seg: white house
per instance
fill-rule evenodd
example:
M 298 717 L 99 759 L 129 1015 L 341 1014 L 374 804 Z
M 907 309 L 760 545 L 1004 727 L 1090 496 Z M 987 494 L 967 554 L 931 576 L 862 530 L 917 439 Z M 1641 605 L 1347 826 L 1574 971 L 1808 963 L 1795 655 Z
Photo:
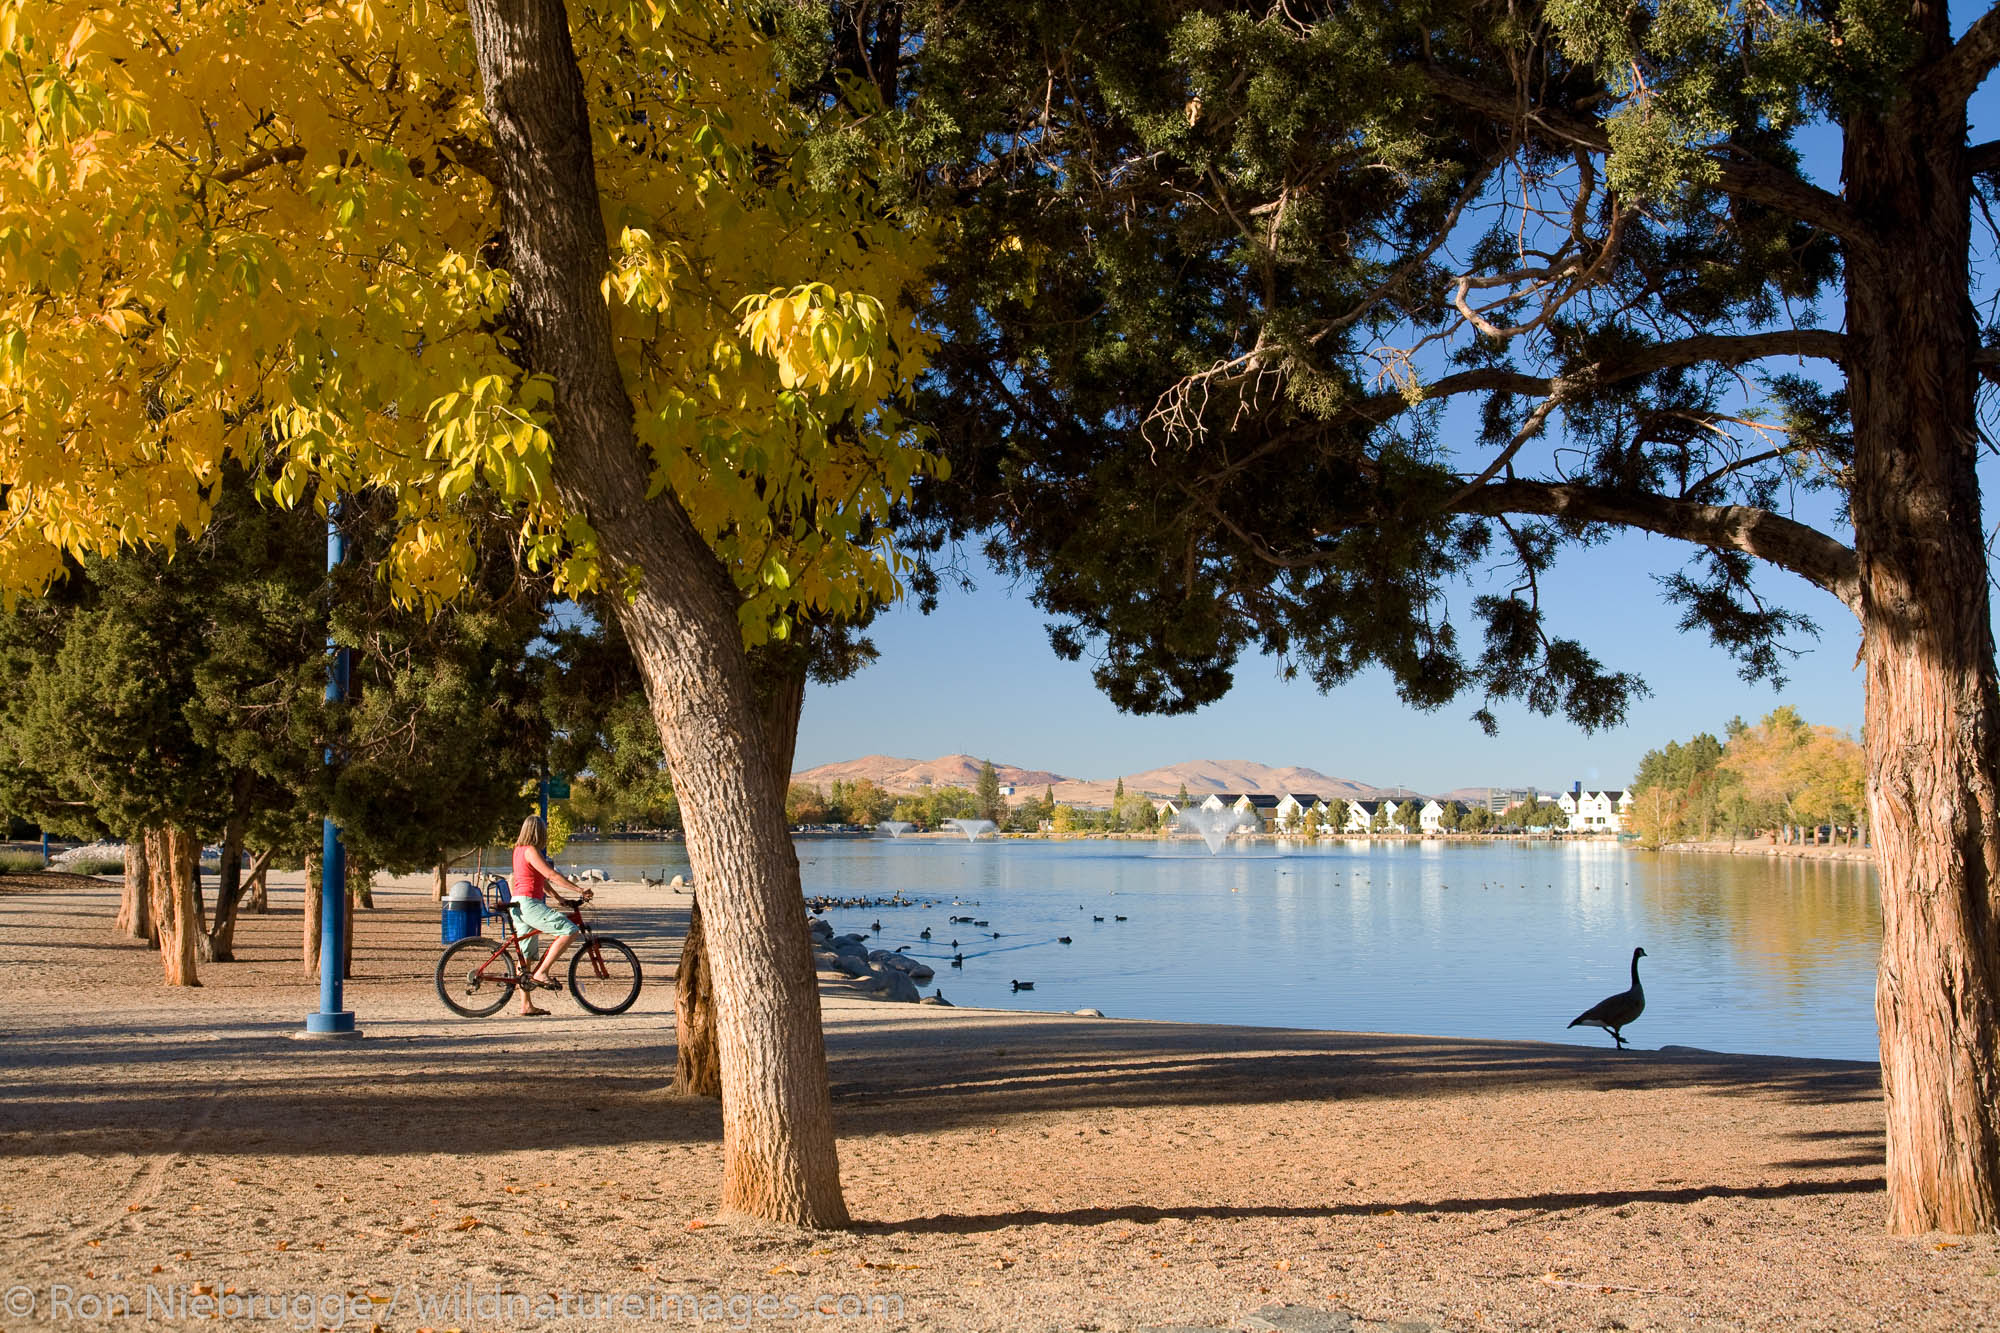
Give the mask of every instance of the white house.
M 1577 783 L 1570 791 L 1562 794 L 1556 802 L 1568 818 L 1569 829 L 1576 832 L 1615 833 L 1622 831 L 1623 821 L 1634 801 L 1630 791 L 1610 789 L 1586 791 Z
M 1445 831 L 1444 825 L 1448 812 L 1455 822 L 1467 812 L 1468 808 L 1464 802 L 1455 800 L 1441 801 L 1433 799 L 1424 802 L 1419 814 L 1420 829 L 1425 833 L 1437 833 Z
M 1285 793 L 1274 808 L 1273 817 L 1277 828 L 1281 831 L 1303 829 L 1307 812 L 1312 812 L 1323 822 L 1328 813 L 1328 805 L 1321 797 L 1312 793 Z
M 1387 798 L 1376 800 L 1350 801 L 1348 805 L 1348 817 L 1345 827 L 1347 832 L 1366 833 L 1375 828 L 1375 816 L 1379 812 L 1385 822 L 1392 824 L 1402 807 L 1397 800 Z

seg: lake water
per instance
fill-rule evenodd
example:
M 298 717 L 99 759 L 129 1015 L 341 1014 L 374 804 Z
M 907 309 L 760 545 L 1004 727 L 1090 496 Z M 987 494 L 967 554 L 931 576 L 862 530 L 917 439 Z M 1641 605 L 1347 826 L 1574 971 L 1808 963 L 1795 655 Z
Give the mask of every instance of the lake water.
M 796 843 L 807 894 L 901 896 L 934 905 L 830 911 L 838 932 L 882 926 L 879 943 L 925 958 L 938 972 L 931 984 L 956 1004 L 1025 1009 L 1097 1008 L 1114 1017 L 1610 1044 L 1608 1033 L 1564 1025 L 1594 1002 L 1627 986 L 1631 949 L 1642 945 L 1647 1011 L 1625 1034 L 1634 1045 L 1872 1060 L 1878 1055 L 1872 995 L 1881 928 L 1874 866 L 1863 863 L 1645 853 L 1605 843 L 1345 841 L 1326 844 L 1235 842 L 1213 857 L 1201 842 L 799 838 Z M 679 843 L 575 843 L 558 862 L 603 867 L 619 878 L 687 869 Z M 982 917 L 989 927 L 950 924 L 952 914 Z M 1013 992 L 1013 979 L 1035 982 L 1033 992 Z

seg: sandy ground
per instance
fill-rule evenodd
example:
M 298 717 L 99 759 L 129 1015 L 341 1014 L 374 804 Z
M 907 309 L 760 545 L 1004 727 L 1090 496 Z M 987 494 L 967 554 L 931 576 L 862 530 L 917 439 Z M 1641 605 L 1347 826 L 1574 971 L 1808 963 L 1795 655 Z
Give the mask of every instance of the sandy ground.
M 0 879 L 0 1147 L 11 1183 L 0 1199 L 0 1327 L 105 1327 L 121 1301 L 153 1326 L 445 1329 L 834 1326 L 914 1329 L 1341 1328 L 1558 1329 L 1967 1329 L 2000 1327 L 2000 1249 L 1991 1238 L 1885 1237 L 1878 1079 L 1873 1065 L 1121 1021 L 895 1005 L 830 992 L 825 1014 L 851 1231 L 812 1234 L 714 1218 L 721 1166 L 717 1107 L 672 1097 L 671 967 L 686 900 L 630 886 L 601 890 L 603 925 L 637 945 L 651 976 L 633 1012 L 597 1019 L 562 996 L 551 1019 L 454 1019 L 431 992 L 438 919 L 421 886 L 385 889 L 362 919 L 352 1000 L 366 1035 L 355 1043 L 295 1040 L 316 990 L 298 971 L 299 892 L 280 884 L 269 916 L 245 920 L 238 964 L 205 967 L 202 990 L 165 991 L 154 955 L 113 938 L 114 884 Z

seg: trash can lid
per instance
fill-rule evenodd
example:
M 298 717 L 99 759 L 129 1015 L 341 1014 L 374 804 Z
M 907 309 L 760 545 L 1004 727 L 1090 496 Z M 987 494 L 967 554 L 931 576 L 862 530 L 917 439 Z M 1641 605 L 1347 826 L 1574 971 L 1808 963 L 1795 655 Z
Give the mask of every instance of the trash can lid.
M 479 889 L 469 880 L 460 880 L 450 884 L 445 897 L 448 902 L 478 901 L 480 897 Z

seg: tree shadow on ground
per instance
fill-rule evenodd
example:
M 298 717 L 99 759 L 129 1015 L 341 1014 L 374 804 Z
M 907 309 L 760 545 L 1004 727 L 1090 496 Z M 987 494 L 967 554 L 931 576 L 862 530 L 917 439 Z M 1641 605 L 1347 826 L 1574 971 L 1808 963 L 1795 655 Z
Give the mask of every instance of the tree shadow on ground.
M 716 1104 L 668 1095 L 674 1057 L 671 1012 L 540 1022 L 371 1020 L 363 1014 L 364 1041 L 306 1044 L 291 1038 L 304 1010 L 279 1024 L 236 1013 L 207 1021 L 70 1023 L 41 1031 L 10 1025 L 0 1077 L 0 1158 L 53 1152 L 127 1152 L 187 1129 L 200 1139 L 183 1150 L 231 1154 L 260 1134 L 260 1150 L 364 1156 L 496 1150 L 465 1126 L 527 1116 L 545 1125 L 544 1147 L 715 1140 L 721 1131 Z M 1408 1101 L 1555 1090 L 1641 1093 L 1674 1090 L 1831 1106 L 1879 1096 L 1875 1065 L 1681 1053 L 1609 1052 L 1580 1047 L 1025 1016 L 1017 1021 L 958 1023 L 944 1015 L 833 1024 L 828 1041 L 837 1127 L 847 1137 L 905 1133 L 1166 1105 L 1201 1110 L 1301 1102 Z M 1793 1167 L 1861 1166 L 1880 1159 L 1857 1141 L 1829 1144 L 1829 1156 Z M 214 1106 L 200 1128 L 190 1128 L 190 1106 Z
M 1090 1226 L 1111 1223 L 1152 1224 L 1167 1220 L 1331 1219 L 1396 1214 L 1458 1214 L 1497 1211 L 1544 1212 L 1571 1209 L 1607 1209 L 1642 1203 L 1688 1205 L 1707 1199 L 1769 1199 L 1880 1193 L 1887 1189 L 1884 1177 L 1874 1177 L 1833 1181 L 1797 1180 L 1780 1184 L 1742 1187 L 1720 1186 L 1548 1193 L 1510 1196 L 1362 1202 L 1320 1206 L 1196 1206 L 1160 1208 L 1138 1205 L 1053 1211 L 1021 1210 L 984 1215 L 942 1214 L 860 1223 L 856 1229 L 881 1234 L 974 1234 L 1030 1225 Z

